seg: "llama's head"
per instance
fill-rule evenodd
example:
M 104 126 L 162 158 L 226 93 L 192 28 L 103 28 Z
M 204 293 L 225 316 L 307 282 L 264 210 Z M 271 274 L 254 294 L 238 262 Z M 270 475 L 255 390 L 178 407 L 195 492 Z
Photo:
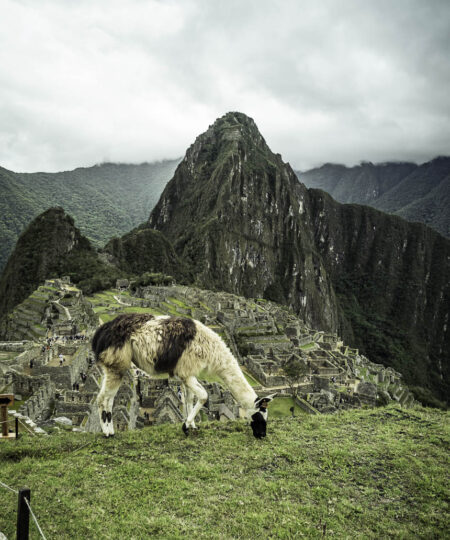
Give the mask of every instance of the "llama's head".
M 266 435 L 267 420 L 268 414 L 267 408 L 269 404 L 273 399 L 276 394 L 260 398 L 257 397 L 255 400 L 254 408 L 249 411 L 251 419 L 250 425 L 251 425 L 253 431 L 253 435 L 257 438 L 264 438 Z

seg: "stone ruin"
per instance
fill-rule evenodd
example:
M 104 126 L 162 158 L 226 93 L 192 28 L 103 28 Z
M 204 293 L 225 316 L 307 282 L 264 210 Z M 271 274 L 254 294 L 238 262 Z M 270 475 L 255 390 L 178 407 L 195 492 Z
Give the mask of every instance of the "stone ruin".
M 401 375 L 391 368 L 372 363 L 355 349 L 345 346 L 338 336 L 310 329 L 287 308 L 261 299 L 249 300 L 230 294 L 173 285 L 169 287 L 157 286 L 141 287 L 132 297 L 127 293 L 126 304 L 166 314 L 193 317 L 205 323 L 223 338 L 248 375 L 256 381 L 255 391 L 261 395 L 275 392 L 286 397 L 292 390 L 283 370 L 283 364 L 292 358 L 302 359 L 307 367 L 307 373 L 297 385 L 297 404 L 309 414 L 332 413 L 342 409 L 383 404 L 393 400 L 409 407 L 413 402 L 413 396 L 402 382 Z M 46 428 L 55 427 L 54 418 L 63 418 L 74 429 L 98 432 L 100 428 L 96 399 L 100 388 L 102 373 L 94 363 L 89 341 L 98 324 L 98 318 L 88 301 L 67 279 L 49 280 L 16 309 L 10 318 L 8 341 L 0 343 L 0 392 L 13 392 L 19 404 L 19 413 Z M 161 423 L 182 421 L 182 401 L 177 380 L 152 379 L 139 370 L 132 370 L 125 377 L 114 402 L 113 417 L 117 431 Z M 225 420 L 238 418 L 242 412 L 230 393 L 217 383 L 203 383 L 210 397 L 199 415 L 202 419 Z M 122 301 L 111 311 L 111 316 L 119 314 L 126 303 Z M 59 355 L 65 359 L 60 364 Z

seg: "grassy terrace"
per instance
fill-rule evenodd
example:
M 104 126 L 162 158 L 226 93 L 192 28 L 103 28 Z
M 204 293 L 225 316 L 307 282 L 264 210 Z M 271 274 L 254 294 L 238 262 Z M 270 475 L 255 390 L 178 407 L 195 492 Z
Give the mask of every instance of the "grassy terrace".
M 215 382 L 220 383 L 223 387 L 223 381 L 218 377 L 217 376 L 208 374 L 206 371 L 202 371 L 199 375 L 198 379 L 204 381 L 211 383 Z M 260 386 L 261 384 L 255 379 L 244 369 L 243 368 L 243 373 L 248 383 L 252 386 Z
M 301 345 L 299 349 L 306 350 L 312 349 L 316 347 L 316 343 L 314 342 L 310 342 L 312 343 L 308 343 L 304 345 Z
M 185 438 L 178 425 L 166 425 L 117 434 L 114 439 L 104 439 L 100 434 L 66 433 L 44 438 L 23 437 L 20 441 L 0 443 L 1 481 L 16 489 L 25 485 L 30 486 L 32 507 L 47 539 L 188 538 L 213 539 L 324 538 L 448 538 L 449 460 L 449 413 L 420 408 L 405 411 L 395 406 L 373 410 L 358 410 L 334 415 L 302 416 L 281 419 L 271 418 L 266 441 L 255 440 L 244 422 L 202 423 L 198 436 Z M 17 500 L 14 494 L 1 488 L 0 530 L 9 538 L 14 538 Z M 39 538 L 35 525 L 30 524 L 32 538 Z
M 0 362 L 5 361 L 11 360 L 13 359 L 20 354 L 19 352 L 1 351 L 0 352 Z

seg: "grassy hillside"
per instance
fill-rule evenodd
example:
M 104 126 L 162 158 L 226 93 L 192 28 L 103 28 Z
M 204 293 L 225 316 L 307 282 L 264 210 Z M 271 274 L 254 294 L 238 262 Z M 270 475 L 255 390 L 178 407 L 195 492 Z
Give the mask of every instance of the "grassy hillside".
M 449 459 L 449 413 L 419 408 L 406 411 L 391 406 L 385 409 L 353 411 L 331 416 L 308 416 L 271 420 L 266 441 L 255 440 L 243 422 L 202 424 L 197 436 L 184 438 L 179 425 L 167 425 L 119 434 L 111 440 L 96 434 L 64 433 L 44 438 L 23 437 L 19 442 L 0 443 L 1 481 L 14 488 L 26 485 L 32 489 L 32 507 L 48 539 L 161 538 L 320 538 L 327 536 L 339 538 L 444 538 L 448 533 Z M 0 487 L 1 502 L 0 529 L 9 538 L 14 538 L 17 500 L 14 494 Z M 39 537 L 32 525 L 33 538 Z

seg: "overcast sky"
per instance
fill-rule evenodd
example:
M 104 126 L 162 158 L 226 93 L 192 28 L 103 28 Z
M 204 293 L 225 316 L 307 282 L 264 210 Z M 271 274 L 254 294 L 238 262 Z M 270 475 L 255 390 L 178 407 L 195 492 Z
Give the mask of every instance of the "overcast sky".
M 272 150 L 279 153 L 296 169 L 306 169 L 329 161 L 351 165 L 362 161 L 412 160 L 419 163 L 450 152 L 450 0 L 175 0 L 0 0 L 0 166 L 17 171 L 60 171 L 107 161 L 142 162 L 183 156 L 188 146 L 218 117 L 234 109 L 253 117 Z

